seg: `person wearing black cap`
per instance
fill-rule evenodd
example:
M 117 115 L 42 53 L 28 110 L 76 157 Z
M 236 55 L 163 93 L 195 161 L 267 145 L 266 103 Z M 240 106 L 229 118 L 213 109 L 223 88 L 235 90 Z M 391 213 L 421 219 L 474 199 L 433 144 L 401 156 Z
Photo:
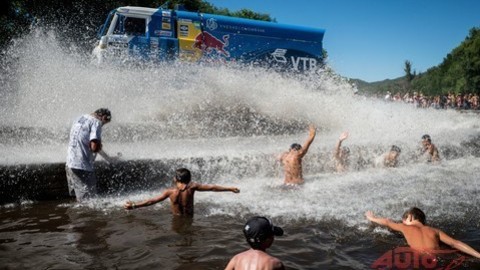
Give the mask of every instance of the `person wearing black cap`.
M 284 232 L 282 228 L 273 225 L 273 223 L 266 217 L 255 216 L 248 220 L 244 227 L 243 232 L 247 242 L 252 248 L 234 256 L 229 262 L 225 269 L 230 270 L 263 269 L 285 269 L 284 264 L 278 259 L 265 252 L 273 243 L 275 236 L 282 236 Z
M 279 158 L 279 160 L 282 164 L 284 168 L 284 172 L 285 176 L 284 183 L 286 185 L 295 185 L 302 184 L 304 181 L 302 171 L 302 161 L 315 137 L 316 133 L 315 126 L 311 125 L 309 127 L 309 136 L 303 146 L 297 143 L 292 144 L 288 152 L 284 152 Z
M 437 147 L 432 143 L 430 135 L 426 134 L 422 136 L 422 145 L 421 154 L 425 156 L 428 162 L 439 162 L 440 160 L 440 156 Z
M 69 141 L 67 153 L 66 171 L 69 194 L 76 197 L 77 201 L 81 202 L 85 199 L 95 196 L 97 193 L 96 185 L 97 181 L 94 171 L 94 163 L 97 153 L 108 161 L 111 159 L 102 149 L 102 126 L 111 121 L 111 111 L 105 108 L 101 108 L 92 113 L 84 115 L 77 119 L 74 123 L 70 131 Z

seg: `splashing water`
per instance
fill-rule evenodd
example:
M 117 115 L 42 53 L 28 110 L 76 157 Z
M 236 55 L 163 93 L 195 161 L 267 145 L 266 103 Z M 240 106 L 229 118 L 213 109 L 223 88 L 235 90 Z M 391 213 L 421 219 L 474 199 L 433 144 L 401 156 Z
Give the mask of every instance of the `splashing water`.
M 210 197 L 199 193 L 197 200 L 212 215 L 220 214 L 245 216 L 251 213 L 266 213 L 289 220 L 309 219 L 322 220 L 334 217 L 352 225 L 364 224 L 363 212 L 368 209 L 378 210 L 391 217 L 397 217 L 409 206 L 420 205 L 433 217 L 467 209 L 478 212 L 479 168 L 479 151 L 473 142 L 478 139 L 480 127 L 478 114 L 426 109 L 418 110 L 409 105 L 369 99 L 356 95 L 349 83 L 325 72 L 303 75 L 282 74 L 251 67 L 212 66 L 182 63 L 139 66 L 93 66 L 88 57 L 73 46 L 68 47 L 58 41 L 54 33 L 35 28 L 31 34 L 16 41 L 6 54 L 1 77 L 1 164 L 64 162 L 68 130 L 72 121 L 80 115 L 102 107 L 111 108 L 114 120 L 104 128 L 104 143 L 107 150 L 123 153 L 124 159 L 203 158 L 222 157 L 225 161 L 213 169 L 223 166 L 219 179 L 205 179 L 219 184 L 240 186 L 241 195 L 221 194 Z M 303 143 L 307 136 L 307 127 L 310 122 L 318 126 L 318 135 L 305 159 L 306 184 L 297 190 L 286 191 L 279 188 L 283 175 L 274 157 L 294 142 Z M 352 135 L 344 143 L 352 148 L 354 162 L 362 165 L 347 174 L 334 174 L 331 168 L 331 152 L 338 136 L 345 129 Z M 421 135 L 429 133 L 445 159 L 440 165 L 423 164 L 414 159 Z M 403 148 L 398 169 L 382 169 L 371 166 L 373 159 L 389 148 L 393 143 Z M 125 198 L 106 198 L 101 207 L 117 207 Z M 128 195 L 137 199 L 150 197 L 152 190 Z M 235 159 L 243 161 L 241 167 Z

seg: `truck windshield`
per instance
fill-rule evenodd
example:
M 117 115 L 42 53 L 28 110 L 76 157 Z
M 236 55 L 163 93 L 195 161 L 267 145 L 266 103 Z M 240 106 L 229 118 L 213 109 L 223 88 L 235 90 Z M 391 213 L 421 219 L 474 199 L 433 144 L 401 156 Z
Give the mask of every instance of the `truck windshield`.
M 146 21 L 144 18 L 126 17 L 122 15 L 119 15 L 119 17 L 117 21 L 117 24 L 114 30 L 114 34 L 123 35 L 145 36 L 146 26 Z

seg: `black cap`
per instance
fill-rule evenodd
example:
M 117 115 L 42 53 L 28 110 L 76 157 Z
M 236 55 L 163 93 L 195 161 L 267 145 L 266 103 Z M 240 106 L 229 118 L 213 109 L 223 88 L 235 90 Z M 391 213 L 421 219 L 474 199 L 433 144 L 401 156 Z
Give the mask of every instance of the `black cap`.
M 422 136 L 422 140 L 431 140 L 431 139 L 430 135 L 426 134 Z
M 252 244 L 260 243 L 264 241 L 268 238 L 272 236 L 282 236 L 284 232 L 282 228 L 273 225 L 273 224 L 269 219 L 265 217 L 256 216 L 249 219 L 245 225 L 243 232 L 245 236 L 247 241 Z

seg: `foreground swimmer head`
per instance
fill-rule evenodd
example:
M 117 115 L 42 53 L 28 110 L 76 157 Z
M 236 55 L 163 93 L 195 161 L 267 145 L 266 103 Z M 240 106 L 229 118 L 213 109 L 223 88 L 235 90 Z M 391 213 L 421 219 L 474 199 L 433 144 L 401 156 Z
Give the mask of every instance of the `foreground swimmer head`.
M 266 253 L 266 250 L 273 244 L 275 236 L 283 236 L 283 229 L 273 225 L 269 218 L 257 216 L 248 220 L 244 227 L 243 232 L 247 242 L 250 245 L 251 249 L 235 255 L 230 261 L 225 269 L 231 270 L 233 269 L 237 270 L 250 269 L 284 269 L 283 263 L 278 259 Z
M 228 191 L 236 193 L 241 191 L 235 187 L 228 187 L 191 182 L 191 174 L 189 170 L 184 168 L 176 169 L 176 173 L 174 177 L 174 187 L 166 190 L 161 195 L 139 202 L 134 202 L 128 201 L 124 204 L 124 208 L 129 210 L 155 204 L 169 198 L 171 203 L 172 214 L 179 215 L 193 216 L 194 212 L 194 195 L 195 191 L 216 191 L 214 192 Z
M 278 158 L 283 166 L 285 175 L 284 184 L 289 185 L 295 185 L 302 184 L 304 181 L 302 171 L 302 161 L 315 137 L 316 133 L 316 129 L 314 125 L 309 125 L 309 137 L 305 142 L 303 146 L 297 143 L 292 144 L 289 149 L 289 151 L 285 152 Z
M 440 241 L 450 246 L 474 257 L 480 258 L 480 253 L 461 241 L 454 239 L 442 231 L 440 230 L 426 225 L 426 216 L 423 211 L 416 207 L 412 207 L 403 214 L 401 223 L 397 223 L 385 218 L 377 217 L 370 210 L 365 213 L 367 219 L 375 223 L 389 228 L 395 231 L 401 232 L 404 236 L 407 242 L 410 247 L 421 252 L 428 252 L 435 253 L 435 250 L 440 250 Z

